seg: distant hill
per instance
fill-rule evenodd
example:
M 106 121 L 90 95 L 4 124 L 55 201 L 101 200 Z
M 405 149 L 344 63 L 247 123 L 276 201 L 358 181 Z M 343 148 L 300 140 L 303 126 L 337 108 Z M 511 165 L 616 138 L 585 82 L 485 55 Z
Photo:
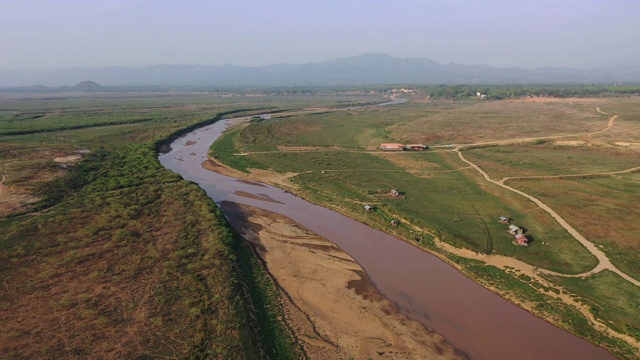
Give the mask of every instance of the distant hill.
M 8 89 L 12 89 L 19 92 L 47 92 L 70 91 L 90 92 L 101 91 L 108 91 L 109 88 L 100 85 L 92 81 L 85 80 L 80 82 L 74 86 L 67 86 L 51 87 L 42 85 L 26 86 L 9 87 Z
M 406 83 L 423 84 L 515 84 L 572 83 L 576 84 L 599 83 L 640 82 L 640 66 L 613 67 L 584 70 L 565 68 L 540 68 L 536 69 L 498 68 L 485 65 L 466 65 L 451 63 L 444 65 L 425 58 L 395 58 L 385 54 L 368 53 L 361 55 L 305 64 L 277 64 L 258 67 L 183 65 L 156 65 L 140 68 L 116 67 L 72 69 L 40 69 L 31 71 L 21 70 L 0 70 L 0 87 L 44 85 L 53 86 L 76 83 L 70 90 L 87 91 L 99 91 L 102 86 L 144 86 L 155 85 L 178 86 L 283 86 L 344 85 Z M 83 79 L 92 79 L 95 83 Z
M 63 86 L 56 88 L 49 88 L 50 90 L 61 91 L 82 91 L 86 92 L 95 91 L 101 91 L 106 89 L 102 86 L 92 81 L 85 80 L 80 82 L 74 86 L 68 87 L 70 86 Z
M 86 91 L 99 91 L 104 89 L 104 87 L 92 81 L 85 80 L 80 82 L 76 85 L 71 88 L 75 90 Z

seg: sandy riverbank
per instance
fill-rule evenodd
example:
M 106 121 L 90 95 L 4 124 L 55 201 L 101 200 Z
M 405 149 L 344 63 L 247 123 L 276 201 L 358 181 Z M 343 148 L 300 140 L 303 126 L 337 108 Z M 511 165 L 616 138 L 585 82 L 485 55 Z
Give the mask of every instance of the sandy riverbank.
M 463 357 L 438 334 L 430 331 L 417 322 L 409 319 L 398 311 L 394 305 L 379 294 L 357 262 L 334 244 L 303 227 L 286 217 L 260 209 L 225 201 L 221 206 L 234 227 L 249 241 L 255 245 L 260 256 L 280 288 L 288 319 L 310 359 L 368 358 L 385 359 L 459 359 Z

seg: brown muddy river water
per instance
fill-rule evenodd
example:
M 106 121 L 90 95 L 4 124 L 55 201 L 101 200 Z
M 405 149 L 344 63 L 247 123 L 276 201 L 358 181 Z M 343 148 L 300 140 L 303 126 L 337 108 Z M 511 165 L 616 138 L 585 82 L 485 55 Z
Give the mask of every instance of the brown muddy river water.
M 230 201 L 257 207 L 284 215 L 339 246 L 359 263 L 382 294 L 395 303 L 402 312 L 443 336 L 458 349 L 473 359 L 564 359 L 615 359 L 609 352 L 535 317 L 470 280 L 454 268 L 432 255 L 402 241 L 338 213 L 310 203 L 280 189 L 267 185 L 217 174 L 202 167 L 209 147 L 228 125 L 226 120 L 195 130 L 173 142 L 169 153 L 158 156 L 161 162 L 166 167 L 201 186 L 215 202 Z

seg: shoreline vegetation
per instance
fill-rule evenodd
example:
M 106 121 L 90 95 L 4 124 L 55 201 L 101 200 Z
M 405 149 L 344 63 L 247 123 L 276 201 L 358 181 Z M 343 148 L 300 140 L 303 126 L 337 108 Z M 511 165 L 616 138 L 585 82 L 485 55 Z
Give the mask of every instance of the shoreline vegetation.
M 5 216 L 0 222 L 0 278 L 4 288 L 0 295 L 0 321 L 5 325 L 0 332 L 0 355 L 10 357 L 138 357 L 257 358 L 301 358 L 308 355 L 286 322 L 281 294 L 253 249 L 233 233 L 222 213 L 200 188 L 161 167 L 156 158 L 160 146 L 197 127 L 231 116 L 247 116 L 293 109 L 369 106 L 380 98 L 381 91 L 366 98 L 363 93 L 334 95 L 325 92 L 312 96 L 303 91 L 293 100 L 275 96 L 223 98 L 198 94 L 182 98 L 102 99 L 100 94 L 83 97 L 32 101 L 4 98 L 0 124 L 13 124 L 15 134 L 0 134 L 0 192 L 15 203 L 0 206 Z M 608 324 L 628 314 L 623 310 L 611 319 L 609 305 L 602 302 L 603 282 L 619 284 L 614 275 L 604 274 L 596 280 L 577 278 L 560 278 L 541 273 L 533 277 L 516 268 L 487 266 L 474 250 L 468 258 L 461 255 L 461 244 L 435 241 L 443 232 L 428 226 L 388 228 L 388 218 L 406 218 L 406 224 L 414 223 L 404 213 L 380 204 L 372 217 L 360 213 L 361 203 L 338 203 L 328 206 L 334 197 L 324 190 L 313 195 L 310 179 L 296 184 L 276 170 L 257 170 L 265 157 L 258 159 L 248 156 L 238 168 L 260 175 L 259 180 L 286 187 L 317 204 L 322 204 L 389 233 L 445 258 L 473 279 L 540 317 L 606 348 L 623 359 L 637 355 L 638 324 Z M 82 160 L 66 168 L 51 159 L 87 150 Z M 218 162 L 240 157 L 236 142 L 227 140 L 230 155 Z M 434 101 L 428 93 L 411 98 L 416 103 Z M 252 147 L 252 151 L 274 151 L 274 146 Z M 588 301 L 579 295 L 594 291 L 598 295 Z M 623 253 L 625 248 L 610 243 L 604 245 Z M 117 120 L 123 113 L 137 113 L 127 120 Z M 628 118 L 634 113 L 627 107 L 622 111 Z M 629 345 L 617 334 L 631 337 Z M 621 294 L 625 299 L 638 291 Z M 447 102 L 434 106 L 450 107 Z M 604 323 L 612 328 L 597 327 Z
M 55 152 L 73 152 L 79 145 L 88 148 L 82 160 L 65 171 L 34 185 L 20 174 L 40 171 L 45 161 L 37 159 L 18 168 L 13 158 L 22 147 L 8 142 L 19 137 L 4 137 L 1 145 L 6 161 L 2 163 L 3 182 L 11 192 L 26 184 L 40 199 L 1 220 L 0 251 L 3 287 L 0 313 L 3 329 L 0 333 L 0 354 L 9 357 L 37 357 L 56 358 L 74 356 L 100 357 L 257 358 L 302 358 L 303 353 L 282 321 L 278 294 L 255 256 L 232 230 L 222 213 L 200 188 L 161 166 L 157 159 L 157 150 L 160 145 L 196 127 L 211 123 L 231 114 L 253 114 L 265 111 L 264 105 L 247 108 L 234 106 L 211 117 L 204 110 L 197 121 L 187 116 L 181 125 L 159 121 L 165 135 L 144 135 L 148 142 L 118 145 L 118 140 L 99 147 L 92 146 L 94 134 L 83 134 L 71 145 L 29 145 L 51 156 L 50 146 L 56 147 Z M 116 127 L 115 136 L 132 136 Z

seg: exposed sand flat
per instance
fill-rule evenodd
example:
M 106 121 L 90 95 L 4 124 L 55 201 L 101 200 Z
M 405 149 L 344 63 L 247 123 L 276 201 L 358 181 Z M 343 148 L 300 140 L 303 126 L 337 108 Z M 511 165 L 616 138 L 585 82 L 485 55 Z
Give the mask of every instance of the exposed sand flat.
M 252 207 L 224 201 L 222 207 L 233 225 L 249 241 L 256 245 L 258 254 L 266 263 L 268 269 L 281 289 L 288 320 L 310 359 L 369 359 L 459 359 L 463 358 L 442 336 L 426 329 L 420 324 L 399 313 L 395 306 L 379 294 L 357 262 L 335 245 L 284 216 Z
M 584 141 L 558 141 L 554 142 L 554 145 L 565 146 L 583 146 L 588 145 L 588 143 Z
M 65 164 L 74 163 L 80 160 L 81 160 L 82 156 L 80 155 L 66 155 L 68 156 L 58 157 L 54 158 L 53 162 Z
M 615 142 L 615 144 L 620 146 L 634 148 L 640 148 L 640 143 L 638 142 Z

